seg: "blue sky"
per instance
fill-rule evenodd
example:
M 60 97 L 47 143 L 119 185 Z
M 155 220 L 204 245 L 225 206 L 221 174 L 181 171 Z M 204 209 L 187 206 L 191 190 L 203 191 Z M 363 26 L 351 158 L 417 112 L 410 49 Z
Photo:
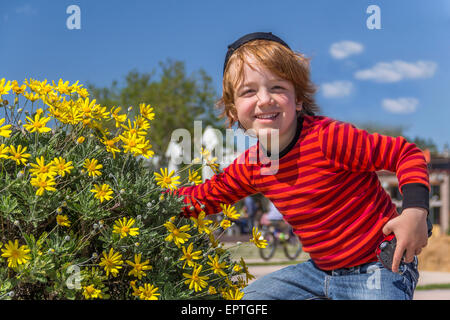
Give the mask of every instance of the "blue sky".
M 45 0 L 5 1 L 0 1 L 0 78 L 22 81 L 27 78 L 88 82 L 101 86 L 109 86 L 113 80 L 123 81 L 125 75 L 133 69 L 146 73 L 158 67 L 158 62 L 168 58 L 185 61 L 188 73 L 203 68 L 212 77 L 217 93 L 220 94 L 223 63 L 227 45 L 246 33 L 258 31 L 270 31 L 284 39 L 292 48 L 311 58 L 312 79 L 319 88 L 316 98 L 323 115 L 353 123 L 373 121 L 384 125 L 402 125 L 406 136 L 432 138 L 441 151 L 446 142 L 450 144 L 450 40 L 448 34 L 450 27 L 450 1 L 441 0 L 425 1 L 366 1 L 362 0 L 272 1 L 202 0 L 180 1 L 111 1 L 96 0 L 82 1 Z M 69 15 L 65 10 L 72 4 L 79 5 L 81 12 L 81 30 L 69 30 L 65 24 Z M 369 29 L 365 22 L 371 15 L 365 11 L 371 5 L 379 5 L 381 29 Z

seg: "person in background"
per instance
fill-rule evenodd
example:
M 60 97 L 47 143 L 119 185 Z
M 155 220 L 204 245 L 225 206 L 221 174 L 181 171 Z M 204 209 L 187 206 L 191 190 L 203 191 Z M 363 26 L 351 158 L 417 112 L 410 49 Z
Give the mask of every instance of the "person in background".
M 254 225 L 256 210 L 257 209 L 256 207 L 255 200 L 250 196 L 249 196 L 244 199 L 244 205 L 246 209 L 247 214 L 248 230 L 252 230 L 252 229 Z

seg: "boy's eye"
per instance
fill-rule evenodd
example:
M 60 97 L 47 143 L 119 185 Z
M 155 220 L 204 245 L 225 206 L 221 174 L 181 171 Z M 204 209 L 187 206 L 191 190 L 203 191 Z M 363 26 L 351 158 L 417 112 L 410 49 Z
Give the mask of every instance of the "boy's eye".
M 274 86 L 273 89 L 285 89 L 283 87 L 279 86 Z
M 242 95 L 245 95 L 249 93 L 254 92 L 254 90 L 253 89 L 249 89 L 244 91 L 243 90 Z

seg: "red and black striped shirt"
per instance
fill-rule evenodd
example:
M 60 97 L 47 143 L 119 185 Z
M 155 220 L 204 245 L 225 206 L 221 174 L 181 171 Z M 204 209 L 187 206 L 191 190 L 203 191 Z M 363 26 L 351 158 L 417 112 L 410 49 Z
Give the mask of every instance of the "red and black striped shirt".
M 376 260 L 375 248 L 383 239 L 382 227 L 385 223 L 397 215 L 396 207 L 380 184 L 376 171 L 385 170 L 395 172 L 398 179 L 400 192 L 403 196 L 403 207 L 416 206 L 428 208 L 429 179 L 425 157 L 420 149 L 402 137 L 383 136 L 377 133 L 371 134 L 352 125 L 323 116 L 304 116 L 300 117 L 298 134 L 287 151 L 280 153 L 276 174 L 267 174 L 269 168 L 274 168 L 273 163 L 269 161 L 259 142 L 244 152 L 219 174 L 197 186 L 183 187 L 177 190 L 178 195 L 186 195 L 184 202 L 194 205 L 194 212 L 187 207 L 183 209 L 185 215 L 197 215 L 202 209 L 199 205 L 204 204 L 204 211 L 208 214 L 221 212 L 220 203 L 232 204 L 251 194 L 260 193 L 272 201 L 299 237 L 304 249 L 319 268 L 326 270 L 351 267 Z

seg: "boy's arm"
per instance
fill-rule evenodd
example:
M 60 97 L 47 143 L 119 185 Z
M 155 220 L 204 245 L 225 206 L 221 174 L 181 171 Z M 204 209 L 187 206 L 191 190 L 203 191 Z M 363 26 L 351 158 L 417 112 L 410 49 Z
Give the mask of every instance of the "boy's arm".
M 184 203 L 188 205 L 183 208 L 183 214 L 186 216 L 192 216 L 196 217 L 202 210 L 207 214 L 213 214 L 222 211 L 220 204 L 232 204 L 245 197 L 258 192 L 253 187 L 251 177 L 251 167 L 246 165 L 245 158 L 248 152 L 245 152 L 219 174 L 214 175 L 211 179 L 207 179 L 204 183 L 195 186 L 181 187 L 175 191 L 176 194 L 185 196 Z
M 414 256 L 420 252 L 422 248 L 426 246 L 428 237 L 426 220 L 429 207 L 429 179 L 426 161 L 422 151 L 413 143 L 409 143 L 404 137 L 393 137 L 381 135 L 377 133 L 371 134 L 364 130 L 358 129 L 350 124 L 337 121 L 330 121 L 319 130 L 319 140 L 324 155 L 338 167 L 355 172 L 386 170 L 396 173 L 399 184 L 399 190 L 403 197 L 402 215 L 390 220 L 383 228 L 383 232 L 387 234 L 394 232 L 397 238 L 397 246 L 392 269 L 395 273 L 405 251 L 405 262 L 411 262 Z

